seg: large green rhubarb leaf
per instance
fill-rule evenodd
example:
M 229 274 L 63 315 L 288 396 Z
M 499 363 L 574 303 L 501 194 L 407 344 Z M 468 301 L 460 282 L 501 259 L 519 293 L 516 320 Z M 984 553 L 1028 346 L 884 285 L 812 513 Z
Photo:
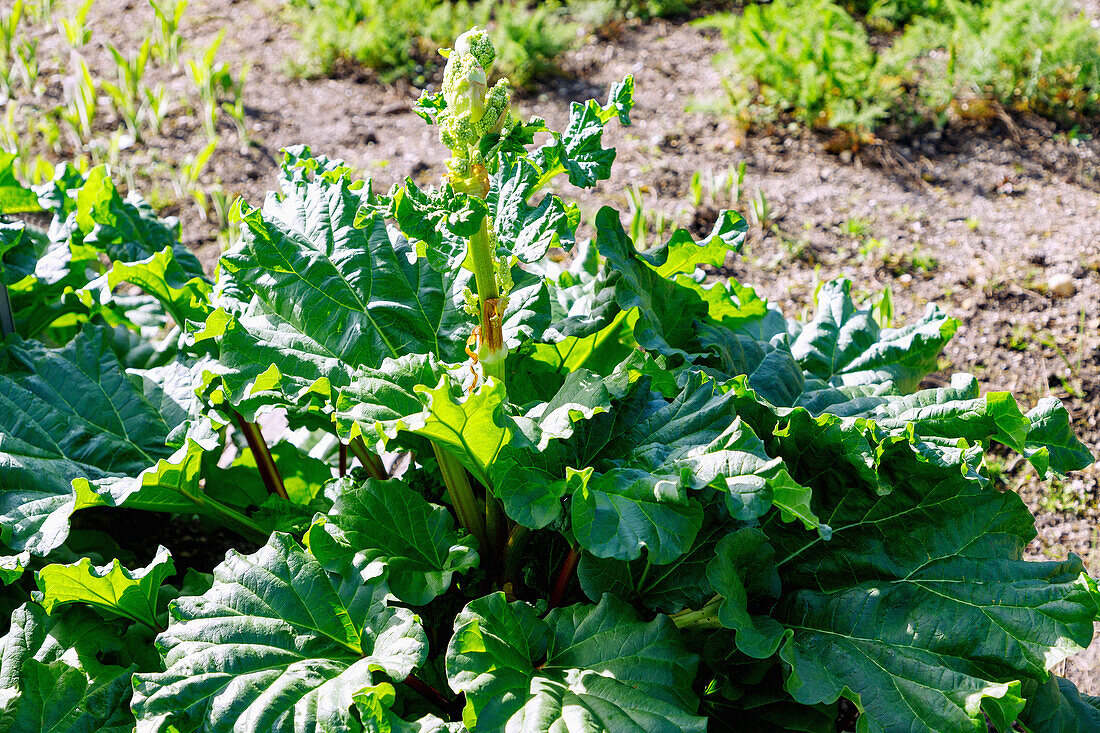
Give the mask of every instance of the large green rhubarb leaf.
M 733 519 L 753 520 L 778 505 L 785 520 L 799 519 L 808 527 L 820 527 L 808 504 L 808 490 L 793 481 L 780 460 L 769 456 L 751 428 L 735 415 L 732 393 L 723 393 L 716 383 L 695 373 L 684 381 L 678 395 L 670 402 L 649 387 L 649 378 L 638 381 L 625 396 L 613 401 L 614 410 L 593 413 L 572 425 L 568 438 L 543 441 L 544 449 L 518 441 L 504 447 L 489 474 L 508 515 L 533 529 L 545 526 L 562 515 L 562 498 L 571 496 L 572 531 L 582 547 L 598 557 L 635 560 L 645 548 L 652 563 L 668 564 L 688 551 L 703 522 L 703 504 L 692 493 L 709 486 L 720 492 Z
M 388 569 L 386 580 L 391 590 L 399 600 L 414 606 L 426 605 L 449 588 L 453 574 L 476 567 L 478 560 L 475 541 L 469 533 L 457 531 L 452 516 L 444 507 L 431 504 L 406 484 L 396 479 L 380 482 L 372 479 L 341 493 L 327 515 L 318 515 L 306 538 L 310 552 L 328 568 L 340 572 L 350 567 L 363 568 L 375 562 L 383 562 Z
M 949 387 L 922 390 L 908 395 L 880 394 L 862 387 L 820 390 L 804 396 L 802 403 L 813 413 L 826 412 L 847 417 L 859 417 L 873 420 L 878 428 L 894 435 L 906 435 L 909 431 L 921 437 L 953 445 L 961 438 L 973 443 L 997 442 L 1027 457 L 1043 477 L 1086 467 L 1092 462 L 1091 453 L 1072 432 L 1067 411 L 1057 398 L 1046 398 L 1032 411 L 1024 415 L 1012 395 L 1005 392 L 991 392 L 980 396 L 977 380 L 968 374 L 955 374 Z
M 691 362 L 699 349 L 695 334 L 696 323 L 708 315 L 708 303 L 700 293 L 695 275 L 697 265 L 722 266 L 729 252 L 739 250 L 747 231 L 746 221 L 733 211 L 726 211 L 718 219 L 711 234 L 703 241 L 696 243 L 685 229 L 677 230 L 666 244 L 645 253 L 638 253 L 622 226 L 617 211 L 606 206 L 596 214 L 597 247 L 612 270 L 621 274 L 615 290 L 617 303 L 623 310 L 638 309 L 638 317 L 634 330 L 635 340 L 645 348 L 666 355 L 677 355 Z M 683 284 L 676 281 L 681 278 L 687 279 Z
M 706 720 L 695 715 L 698 703 L 691 689 L 698 658 L 685 649 L 667 616 L 645 623 L 630 606 L 606 594 L 598 605 L 577 605 L 552 611 L 542 620 L 528 604 L 507 602 L 502 592 L 471 602 L 455 620 L 455 631 L 447 650 L 446 671 L 452 689 L 466 694 L 464 721 L 473 733 L 504 730 L 539 731 L 670 733 L 707 730 Z
M 1019 718 L 1025 730 L 1034 733 L 1041 733 L 1045 731 L 1057 731 L 1061 733 L 1086 733 L 1100 729 L 1100 698 L 1081 694 L 1073 683 L 1063 678 L 1052 675 L 1048 681 L 1039 687 L 1038 691 L 1029 696 L 1027 706 Z
M 802 704 L 831 703 L 844 694 L 863 709 L 867 730 L 985 731 L 982 707 L 996 720 L 1012 720 L 1022 707 L 1021 682 L 1046 679 L 1049 669 L 1090 642 L 1098 609 L 1096 588 L 1076 557 L 1064 562 L 1024 563 L 1021 552 L 1036 533 L 1031 515 L 1016 494 L 990 491 L 965 478 L 962 468 L 979 460 L 980 448 L 958 452 L 952 465 L 940 454 L 928 462 L 919 446 L 895 438 L 881 446 L 880 475 L 890 481 L 885 493 L 842 472 L 822 473 L 819 465 L 802 464 L 802 470 L 814 472 L 815 507 L 836 528 L 828 542 L 783 525 L 764 526 L 774 548 L 783 594 L 770 615 L 790 633 L 779 652 L 788 668 L 787 690 Z
M 6 731 L 25 733 L 82 731 L 110 733 L 122 733 L 134 730 L 134 719 L 129 709 L 131 673 L 135 665 L 126 650 L 119 624 L 106 622 L 88 609 L 75 608 L 49 617 L 41 606 L 30 602 L 12 612 L 10 631 L 0 641 L 0 726 Z
M 97 733 L 128 733 L 133 730 L 134 720 L 127 703 L 130 693 L 131 676 L 128 670 L 120 669 L 90 679 L 83 671 L 61 660 L 47 664 L 32 659 L 25 661 L 21 675 L 21 688 L 18 706 L 11 718 L 7 733 L 72 733 L 76 731 L 93 731 Z
M 205 277 L 201 266 L 194 254 L 180 243 L 178 221 L 163 222 L 157 218 L 151 206 L 134 194 L 123 200 L 109 177 L 107 166 L 98 166 L 90 171 L 83 186 L 75 192 L 76 202 L 75 222 L 79 233 L 72 242 L 75 258 L 80 247 L 104 252 L 111 261 L 130 263 L 142 261 L 167 248 L 171 250 L 173 258 L 185 279 Z
M 141 388 L 128 376 L 110 348 L 105 330 L 87 328 L 65 347 L 50 350 L 34 342 L 8 341 L 0 350 L 0 516 L 3 543 L 12 549 L 42 555 L 61 544 L 67 535 L 69 515 L 77 509 L 103 502 L 89 491 L 74 492 L 72 481 L 79 478 L 95 479 L 136 474 L 172 451 L 164 446 L 171 427 L 145 396 Z
M 140 731 L 306 732 L 359 730 L 358 720 L 370 730 L 403 723 L 389 709 L 395 700 L 391 681 L 402 681 L 426 656 L 426 637 L 413 612 L 384 605 L 385 583 L 337 583 L 318 561 L 286 534 L 275 533 L 264 548 L 246 557 L 232 550 L 214 572 L 215 584 L 204 596 L 179 598 L 171 607 L 169 629 L 157 638 L 165 659 L 165 672 L 135 674 L 133 707 Z
M 610 593 L 623 600 L 640 602 L 648 608 L 664 613 L 676 613 L 688 608 L 700 608 L 715 594 L 706 572 L 708 565 L 715 556 L 715 549 L 720 539 L 729 532 L 729 524 L 717 522 L 704 526 L 690 550 L 672 563 L 654 567 L 647 557 L 630 562 L 599 558 L 587 552 L 583 554 L 577 572 L 579 582 L 586 595 L 595 602 L 605 593 Z
M 901 392 L 913 391 L 926 374 L 935 370 L 937 357 L 958 328 L 958 322 L 931 307 L 922 319 L 902 328 L 880 328 L 871 309 L 857 309 L 850 297 L 851 282 L 843 279 L 823 284 L 817 296 L 817 309 L 814 319 L 802 327 L 791 345 L 791 351 L 808 376 L 821 380 L 833 386 L 893 382 Z
M 392 241 L 381 214 L 373 210 L 357 226 L 356 213 L 366 194 L 341 171 L 283 180 L 283 195 L 269 197 L 262 209 L 242 209 L 243 240 L 223 256 L 222 265 L 229 275 L 223 290 L 234 297 L 223 300 L 232 315 L 216 310 L 201 337 L 220 336 L 224 379 L 234 404 L 257 392 L 269 391 L 270 401 L 296 395 L 320 383 L 321 392 L 348 384 L 347 371 L 357 366 L 378 367 L 384 358 L 411 353 L 433 353 L 445 360 L 460 360 L 469 331 L 468 318 L 454 302 L 453 284 L 416 256 L 405 240 Z M 242 309 L 239 302 L 251 300 L 251 304 Z

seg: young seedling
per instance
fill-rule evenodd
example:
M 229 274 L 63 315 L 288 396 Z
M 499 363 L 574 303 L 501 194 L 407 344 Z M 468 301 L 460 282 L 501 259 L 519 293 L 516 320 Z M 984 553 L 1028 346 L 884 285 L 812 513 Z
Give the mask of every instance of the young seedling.
M 155 19 L 153 36 L 154 44 L 154 54 L 161 63 L 177 69 L 179 65 L 179 55 L 182 43 L 179 27 L 184 13 L 188 4 L 188 0 L 150 0 L 150 4 L 154 12 Z
M 70 18 L 62 18 L 59 23 L 59 31 L 65 38 L 69 46 L 75 50 L 91 42 L 91 31 L 87 26 L 87 18 L 90 10 L 95 0 L 84 0 L 78 8 L 76 14 Z
M 229 79 L 230 84 L 227 93 L 229 100 L 221 102 L 221 108 L 229 117 L 236 129 L 241 148 L 245 150 L 251 143 L 247 129 L 247 123 L 243 92 L 245 84 L 250 68 L 246 63 L 241 69 L 236 80 Z
M 747 169 L 747 163 L 742 161 L 735 167 L 730 167 L 728 175 L 729 184 L 728 188 L 729 192 L 729 202 L 730 206 L 736 206 L 740 203 Z
M 225 34 L 223 29 L 199 59 L 188 59 L 186 67 L 188 75 L 199 94 L 200 106 L 200 117 L 208 140 L 214 142 L 218 139 L 217 128 L 219 105 L 219 95 L 222 91 L 232 88 L 232 81 L 225 62 L 215 63 L 215 57 Z
M 71 128 L 78 148 L 91 139 L 96 113 L 97 93 L 96 84 L 84 59 L 75 53 L 77 72 L 74 79 L 65 89 L 66 104 L 61 112 L 61 118 Z
M 9 99 L 11 99 L 14 95 L 15 69 L 15 65 L 0 61 L 0 106 L 6 105 Z
M 757 188 L 756 194 L 751 203 L 751 210 L 754 221 L 760 229 L 767 229 L 771 222 L 773 213 L 769 202 L 764 192 L 761 188 Z
M 23 10 L 30 22 L 37 23 L 49 18 L 53 11 L 55 0 L 32 0 L 29 3 L 23 2 Z
M 171 98 L 163 83 L 158 83 L 153 87 L 143 85 L 141 90 L 144 101 L 143 107 L 145 114 L 145 119 L 152 131 L 156 134 L 160 134 L 165 120 L 170 109 Z
M 104 43 L 115 63 L 117 84 L 103 82 L 102 86 L 109 96 L 116 113 L 124 123 L 131 136 L 139 142 L 142 137 L 140 122 L 142 107 L 142 82 L 150 55 L 152 46 L 152 38 L 146 38 L 133 58 L 126 57 L 116 47 L 109 43 Z
M 16 122 L 15 117 L 16 107 L 8 106 L 0 122 L 0 148 L 13 153 L 17 156 L 16 160 L 22 164 L 27 158 L 29 140 L 22 134 Z
M 215 217 L 215 222 L 218 227 L 218 240 L 225 250 L 240 238 L 240 222 L 233 214 L 236 199 L 219 185 L 209 190 L 209 202 Z
M 18 47 L 16 57 L 16 66 L 19 72 L 22 85 L 27 94 L 34 94 L 39 74 L 38 50 L 39 40 L 35 38 L 23 38 Z
M 700 207 L 703 199 L 703 188 L 701 171 L 697 170 L 692 175 L 690 186 L 690 197 L 692 205 L 696 209 Z
M 189 195 L 196 204 L 202 218 L 206 220 L 208 209 L 208 203 L 205 191 L 198 185 L 202 174 L 208 165 L 217 147 L 217 140 L 208 141 L 206 146 L 196 154 L 186 156 L 177 168 L 169 167 L 169 176 L 174 190 L 179 199 Z
M 17 33 L 23 16 L 23 0 L 17 0 L 9 8 L 0 12 L 0 66 L 6 67 L 11 64 L 15 54 Z

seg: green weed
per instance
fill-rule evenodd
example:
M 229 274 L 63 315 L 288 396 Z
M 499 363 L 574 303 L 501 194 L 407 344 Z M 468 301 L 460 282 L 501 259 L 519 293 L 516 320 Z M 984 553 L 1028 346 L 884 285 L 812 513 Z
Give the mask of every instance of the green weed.
M 888 122 L 906 129 L 932 122 L 940 126 L 954 121 L 987 120 L 1001 114 L 1000 107 L 1040 114 L 1069 124 L 1100 113 L 1100 32 L 1067 0 L 988 0 L 980 3 L 957 0 L 852 0 L 838 4 L 832 0 L 777 0 L 771 4 L 747 6 L 742 15 L 722 14 L 700 22 L 721 30 L 731 49 L 715 61 L 726 74 L 727 107 L 746 127 L 791 118 L 813 128 L 845 131 L 840 146 L 858 146 Z M 899 30 L 873 43 L 867 31 Z
M 715 60 L 727 75 L 724 83 L 732 110 L 746 123 L 769 122 L 782 115 L 792 117 L 811 127 L 870 131 L 887 118 L 899 85 L 876 71 L 876 56 L 864 28 L 839 6 L 829 0 L 778 0 L 772 4 L 746 6 L 743 15 L 725 14 L 705 19 L 701 24 L 721 30 L 732 50 Z
M 77 55 L 77 70 L 75 84 L 66 92 L 66 102 L 60 113 L 62 120 L 68 124 L 73 133 L 79 147 L 90 140 L 96 113 L 97 88 L 85 60 Z
M 179 54 L 182 44 L 182 38 L 179 32 L 179 27 L 184 13 L 188 4 L 188 0 L 163 0 L 159 3 L 155 0 L 150 0 L 150 4 L 154 12 L 155 19 L 153 37 L 154 42 L 153 49 L 155 55 L 161 63 L 169 65 L 174 69 L 179 67 Z
M 482 0 L 473 3 L 430 0 L 291 0 L 292 16 L 300 25 L 301 58 L 294 64 L 294 70 L 304 75 L 330 74 L 341 61 L 350 61 L 376 71 L 383 82 L 402 77 L 423 84 L 436 64 L 443 62 L 435 53 L 457 35 L 456 31 L 472 24 L 490 27 L 498 54 L 496 71 L 516 84 L 527 85 L 535 78 L 557 70 L 557 59 L 575 40 L 579 26 L 566 18 L 566 8 L 555 0 L 532 7 L 522 3 Z
M 1038 3 L 1027 0 L 996 0 L 985 7 L 953 2 L 945 17 L 916 19 L 883 58 L 891 73 L 909 74 L 916 80 L 920 104 L 933 113 L 949 113 L 963 118 L 993 115 L 983 99 L 1025 111 L 1066 119 L 1100 113 L 1100 34 L 1083 15 L 1076 12 L 1068 0 L 1048 0 Z
M 104 44 L 110 53 L 116 65 L 117 84 L 104 81 L 101 86 L 107 92 L 116 113 L 126 126 L 128 131 L 136 141 L 142 138 L 139 119 L 142 108 L 142 82 L 152 46 L 152 38 L 147 38 L 140 47 L 133 59 L 126 56 L 110 43 Z
M 61 18 L 58 28 L 60 32 L 65 38 L 70 47 L 77 49 L 91 42 L 91 32 L 87 25 L 87 16 L 95 0 L 85 0 L 78 8 L 75 15 L 70 18 Z

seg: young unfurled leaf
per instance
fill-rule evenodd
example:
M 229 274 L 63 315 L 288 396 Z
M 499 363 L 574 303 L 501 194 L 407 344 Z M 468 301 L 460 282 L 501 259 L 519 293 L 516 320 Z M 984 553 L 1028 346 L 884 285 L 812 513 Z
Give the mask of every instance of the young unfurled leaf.
M 438 273 L 448 273 L 461 267 L 466 258 L 468 238 L 479 229 L 482 222 L 490 213 L 485 202 L 464 193 L 455 192 L 449 185 L 439 189 L 420 190 L 410 178 L 401 186 L 395 186 L 389 197 L 388 216 L 396 222 L 400 230 L 409 240 L 422 243 L 429 263 Z M 356 225 L 366 224 L 374 211 L 373 207 L 363 207 L 356 218 Z
M 37 572 L 37 584 L 43 595 L 40 602 L 47 613 L 53 614 L 58 607 L 74 603 L 86 603 L 98 609 L 143 623 L 153 629 L 159 628 L 157 617 L 158 598 L 161 586 L 166 579 L 175 573 L 175 564 L 165 547 L 159 547 L 156 556 L 147 567 L 131 571 L 123 568 L 117 559 L 102 567 L 94 567 L 88 557 L 69 565 L 50 564 Z
M 581 188 L 590 188 L 600 181 L 609 178 L 610 170 L 616 154 L 614 149 L 602 147 L 602 136 L 606 122 L 616 115 L 623 125 L 630 124 L 629 113 L 633 106 L 633 77 L 629 76 L 611 87 L 607 105 L 602 106 L 593 99 L 584 104 L 576 102 L 571 105 L 569 124 L 563 133 L 552 132 L 552 139 L 536 150 L 531 156 L 542 172 L 538 188 L 562 173 L 566 173 L 570 183 Z
M 536 262 L 546 255 L 549 248 L 560 246 L 568 250 L 572 245 L 575 226 L 561 199 L 551 194 L 546 194 L 538 205 L 532 206 L 527 202 L 538 186 L 539 170 L 525 158 L 512 162 L 504 162 L 490 180 L 491 187 L 486 199 L 491 215 L 498 243 L 508 255 L 517 257 L 522 263 Z
M 598 605 L 577 605 L 552 611 L 541 620 L 531 606 L 521 602 L 507 603 L 501 592 L 471 602 L 456 619 L 455 630 L 447 651 L 447 676 L 453 690 L 467 694 L 463 720 L 473 733 L 511 729 L 556 730 L 565 726 L 580 733 L 609 733 L 622 730 L 641 730 L 662 733 L 706 730 L 706 720 L 693 714 L 699 702 L 690 688 L 698 658 L 683 648 L 666 616 L 645 624 L 629 606 L 607 594 Z
M 638 253 L 622 226 L 617 211 L 605 206 L 596 215 L 597 245 L 601 255 L 607 258 L 609 268 L 621 275 L 616 287 L 616 301 L 623 310 L 638 309 L 638 319 L 634 329 L 635 338 L 641 346 L 665 355 L 675 355 L 691 362 L 698 351 L 694 324 L 707 318 L 708 304 L 696 287 L 678 284 L 676 279 L 693 273 L 700 264 L 721 266 L 729 252 L 739 250 L 747 229 L 744 219 L 735 213 L 727 211 L 719 218 L 711 234 L 697 244 L 685 230 L 675 231 L 668 243 L 650 252 Z

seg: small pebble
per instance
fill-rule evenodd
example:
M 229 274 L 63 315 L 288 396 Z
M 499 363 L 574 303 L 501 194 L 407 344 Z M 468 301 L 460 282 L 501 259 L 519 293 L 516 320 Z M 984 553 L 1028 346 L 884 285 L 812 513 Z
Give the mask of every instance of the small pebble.
M 1076 286 L 1072 277 L 1064 273 L 1057 273 L 1049 277 L 1047 285 L 1049 292 L 1058 297 L 1069 297 L 1075 294 L 1076 290 Z
M 853 159 L 853 154 L 851 150 L 846 149 L 839 152 L 839 157 L 842 163 L 846 165 L 851 163 Z
M 907 285 L 911 283 L 913 279 L 912 275 L 909 273 L 902 273 L 898 278 L 898 282 L 904 285 Z

